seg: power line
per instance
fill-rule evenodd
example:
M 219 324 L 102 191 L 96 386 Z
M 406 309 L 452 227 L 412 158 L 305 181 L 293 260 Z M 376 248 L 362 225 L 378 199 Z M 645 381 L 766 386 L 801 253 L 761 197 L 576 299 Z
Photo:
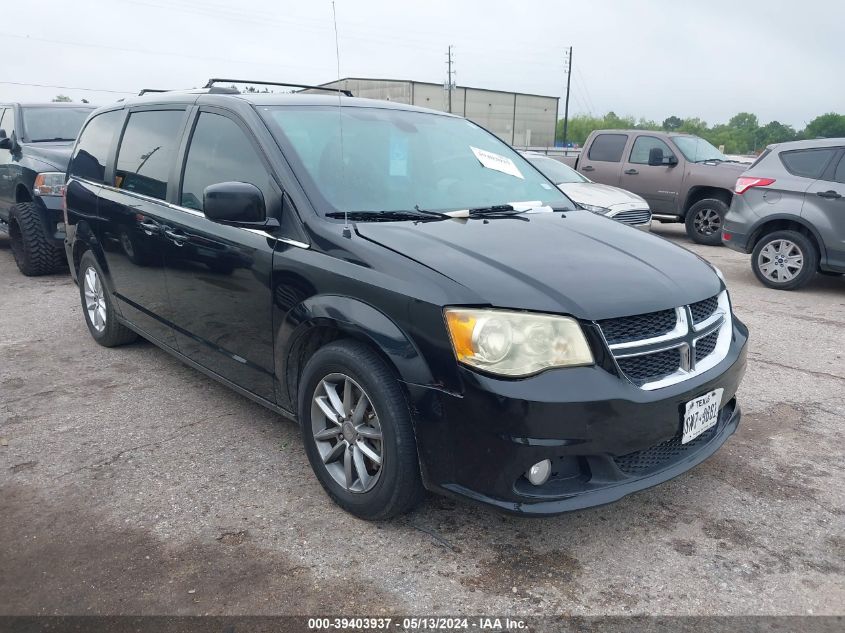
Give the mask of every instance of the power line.
M 5 81 L 0 81 L 0 84 L 30 87 L 35 87 L 59 89 L 84 91 L 89 92 L 100 92 L 118 94 L 125 94 L 132 95 L 137 94 L 138 91 L 119 91 L 106 89 L 90 88 L 74 87 L 70 86 L 52 85 L 29 83 Z
M 586 82 L 579 68 L 576 68 L 576 76 L 580 79 L 582 87 L 584 91 L 585 96 L 591 106 L 592 110 L 597 110 L 587 87 Z

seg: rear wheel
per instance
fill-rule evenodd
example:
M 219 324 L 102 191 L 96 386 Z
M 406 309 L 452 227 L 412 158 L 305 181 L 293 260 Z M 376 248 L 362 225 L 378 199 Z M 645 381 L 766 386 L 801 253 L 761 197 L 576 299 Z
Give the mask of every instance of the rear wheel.
M 35 205 L 31 203 L 22 203 L 12 207 L 9 217 L 9 234 L 11 250 L 19 270 L 26 276 L 37 276 L 55 273 L 67 269 L 67 260 L 63 249 L 55 245 L 45 234 L 42 223 Z
M 793 290 L 806 285 L 813 277 L 818 267 L 819 253 L 811 240 L 797 231 L 783 230 L 763 236 L 757 243 L 752 254 L 752 269 L 759 280 L 768 287 L 783 290 Z
M 88 250 L 81 258 L 78 275 L 80 295 L 85 319 L 90 333 L 96 342 L 106 347 L 114 347 L 135 341 L 138 335 L 117 320 L 112 298 L 105 287 L 103 273 L 93 254 Z
M 307 363 L 300 381 L 298 409 L 305 449 L 317 478 L 332 499 L 346 511 L 366 520 L 386 520 L 408 511 L 422 500 L 423 492 L 415 441 L 408 404 L 396 378 L 383 360 L 368 347 L 358 342 L 345 340 L 333 342 L 317 351 Z
M 686 215 L 685 223 L 687 234 L 694 242 L 705 245 L 718 246 L 722 244 L 721 237 L 723 223 L 729 207 L 721 199 L 709 198 L 700 201 L 691 206 Z

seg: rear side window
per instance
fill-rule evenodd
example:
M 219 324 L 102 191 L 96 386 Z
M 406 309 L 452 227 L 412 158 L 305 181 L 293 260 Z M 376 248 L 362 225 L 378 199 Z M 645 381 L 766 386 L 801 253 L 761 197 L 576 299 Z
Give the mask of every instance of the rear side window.
M 105 170 L 117 126 L 119 125 L 123 112 L 122 110 L 115 110 L 98 115 L 91 119 L 82 131 L 69 165 L 69 175 L 99 183 L 105 183 Z
M 227 117 L 207 112 L 202 112 L 195 128 L 186 160 L 181 197 L 181 206 L 203 211 L 203 192 L 207 186 L 224 182 L 243 182 L 253 184 L 262 191 L 266 202 L 269 198 L 270 188 L 270 176 L 253 145 L 245 134 L 235 122 Z
M 820 177 L 830 160 L 837 151 L 834 149 L 811 149 L 807 150 L 799 150 L 784 152 L 780 154 L 780 158 L 787 170 L 794 175 L 816 179 Z
M 119 149 L 115 174 L 115 187 L 159 199 L 166 199 L 169 178 L 185 115 L 183 110 L 136 111 L 130 115 Z
M 649 153 L 652 148 L 661 148 L 664 159 L 675 156 L 674 154 L 666 143 L 658 138 L 650 136 L 640 136 L 635 141 L 632 149 L 629 161 L 630 163 L 647 165 L 649 161 Z
M 606 162 L 620 162 L 627 140 L 627 135 L 621 134 L 602 134 L 595 137 L 590 147 L 588 158 L 592 160 Z

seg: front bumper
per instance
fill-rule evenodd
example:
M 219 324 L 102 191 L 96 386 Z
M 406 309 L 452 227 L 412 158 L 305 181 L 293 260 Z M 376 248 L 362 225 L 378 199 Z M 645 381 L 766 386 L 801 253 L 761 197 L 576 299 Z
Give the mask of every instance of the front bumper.
M 424 480 L 428 488 L 447 494 L 464 497 L 516 514 L 550 515 L 608 503 L 677 476 L 711 456 L 737 428 L 741 413 L 734 397 L 746 367 L 747 328 L 735 319 L 731 349 L 724 360 L 707 372 L 668 387 L 646 392 L 599 366 L 550 371 L 522 380 L 500 380 L 462 369 L 465 388 L 460 396 L 427 390 L 411 394 L 415 402 L 415 424 Z M 679 439 L 685 403 L 715 388 L 725 389 L 718 424 L 685 446 Z M 547 458 L 553 462 L 553 476 L 542 486 L 532 486 L 523 476 L 532 464 Z

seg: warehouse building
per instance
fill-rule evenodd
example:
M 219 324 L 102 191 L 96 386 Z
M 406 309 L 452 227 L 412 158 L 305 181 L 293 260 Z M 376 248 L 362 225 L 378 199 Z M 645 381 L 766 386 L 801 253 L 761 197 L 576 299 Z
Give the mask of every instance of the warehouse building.
M 385 100 L 425 107 L 464 116 L 489 130 L 511 145 L 518 147 L 553 147 L 558 113 L 559 97 L 546 96 L 499 91 L 459 86 L 453 86 L 451 92 L 441 84 L 402 80 L 355 78 L 345 78 L 321 85 L 328 87 L 349 90 L 357 97 Z

